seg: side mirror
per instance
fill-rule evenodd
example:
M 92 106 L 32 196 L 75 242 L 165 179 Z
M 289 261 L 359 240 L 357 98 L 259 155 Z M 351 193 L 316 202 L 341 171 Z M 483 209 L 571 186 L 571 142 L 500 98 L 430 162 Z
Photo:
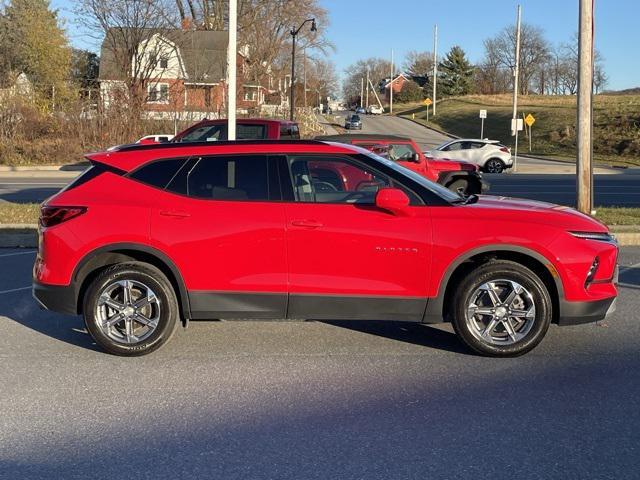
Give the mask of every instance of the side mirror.
M 420 161 L 420 157 L 418 153 L 414 153 L 412 157 L 412 161 L 416 163 L 419 163 Z
M 406 213 L 410 203 L 410 199 L 402 190 L 395 188 L 383 188 L 378 191 L 375 198 L 375 203 L 376 207 L 386 210 L 395 214 L 402 214 Z

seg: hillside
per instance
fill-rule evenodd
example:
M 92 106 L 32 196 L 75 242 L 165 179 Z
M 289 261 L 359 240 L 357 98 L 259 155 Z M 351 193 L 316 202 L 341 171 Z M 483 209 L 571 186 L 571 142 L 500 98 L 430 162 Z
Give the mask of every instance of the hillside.
M 594 152 L 597 162 L 622 165 L 640 165 L 640 95 L 596 95 L 594 103 Z M 436 122 L 430 121 L 429 125 L 462 137 L 476 138 L 480 136 L 479 109 L 487 109 L 484 132 L 484 137 L 500 140 L 513 148 L 514 140 L 510 133 L 510 121 L 512 114 L 511 95 L 480 96 L 472 95 L 441 100 L 438 104 Z M 532 130 L 532 154 L 575 159 L 576 96 L 525 96 L 519 98 L 519 113 L 526 115 L 530 113 L 537 119 Z M 402 116 L 412 117 L 425 124 L 425 106 L 416 106 L 401 113 Z M 520 135 L 519 150 L 523 153 L 528 152 L 528 135 L 523 131 Z

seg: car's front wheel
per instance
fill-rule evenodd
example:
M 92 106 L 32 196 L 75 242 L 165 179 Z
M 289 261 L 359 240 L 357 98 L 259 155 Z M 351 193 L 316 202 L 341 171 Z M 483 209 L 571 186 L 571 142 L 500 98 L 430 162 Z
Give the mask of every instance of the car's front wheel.
M 517 356 L 528 352 L 538 345 L 547 332 L 552 316 L 552 302 L 548 291 L 544 283 L 532 270 L 518 263 L 505 260 L 493 260 L 469 272 L 459 284 L 454 294 L 451 311 L 453 327 L 465 344 L 475 351 L 484 355 L 500 357 Z
M 501 159 L 495 158 L 491 158 L 485 163 L 484 168 L 485 173 L 502 173 L 505 169 L 505 163 Z
M 110 353 L 123 356 L 140 356 L 156 350 L 171 338 L 178 324 L 178 305 L 173 287 L 165 275 L 157 268 L 146 263 L 132 262 L 110 266 L 102 271 L 92 282 L 87 289 L 83 305 L 84 318 L 87 329 L 97 344 Z

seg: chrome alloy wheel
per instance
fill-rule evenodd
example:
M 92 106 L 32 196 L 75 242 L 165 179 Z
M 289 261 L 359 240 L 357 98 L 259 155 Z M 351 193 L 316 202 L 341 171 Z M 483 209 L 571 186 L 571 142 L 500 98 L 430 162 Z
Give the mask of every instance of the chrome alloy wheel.
M 471 294 L 466 314 L 466 321 L 472 335 L 480 341 L 496 345 L 512 345 L 523 339 L 531 330 L 535 322 L 536 310 L 532 295 L 528 290 L 518 283 L 511 280 L 500 279 L 484 283 Z
M 100 294 L 95 309 L 95 316 L 98 325 L 102 332 L 111 339 L 119 343 L 130 344 L 141 342 L 151 336 L 158 326 L 161 309 L 160 301 L 156 294 L 147 286 L 140 282 L 132 280 L 120 280 L 107 285 Z
M 485 168 L 488 173 L 501 173 L 503 170 L 503 163 L 499 160 L 493 159 L 491 159 L 486 162 Z

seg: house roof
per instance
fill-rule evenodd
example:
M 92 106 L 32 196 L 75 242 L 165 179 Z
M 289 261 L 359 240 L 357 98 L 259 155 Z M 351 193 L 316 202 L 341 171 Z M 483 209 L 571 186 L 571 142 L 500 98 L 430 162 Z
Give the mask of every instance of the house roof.
M 115 53 L 124 52 L 129 47 L 127 58 L 132 58 L 135 52 L 135 46 L 157 34 L 169 42 L 175 45 L 179 52 L 189 81 L 194 82 L 215 82 L 225 77 L 227 58 L 228 32 L 224 31 L 210 31 L 170 29 L 152 29 L 110 28 L 102 42 L 99 75 L 99 80 L 121 80 L 127 77 L 122 65 L 122 55 Z

